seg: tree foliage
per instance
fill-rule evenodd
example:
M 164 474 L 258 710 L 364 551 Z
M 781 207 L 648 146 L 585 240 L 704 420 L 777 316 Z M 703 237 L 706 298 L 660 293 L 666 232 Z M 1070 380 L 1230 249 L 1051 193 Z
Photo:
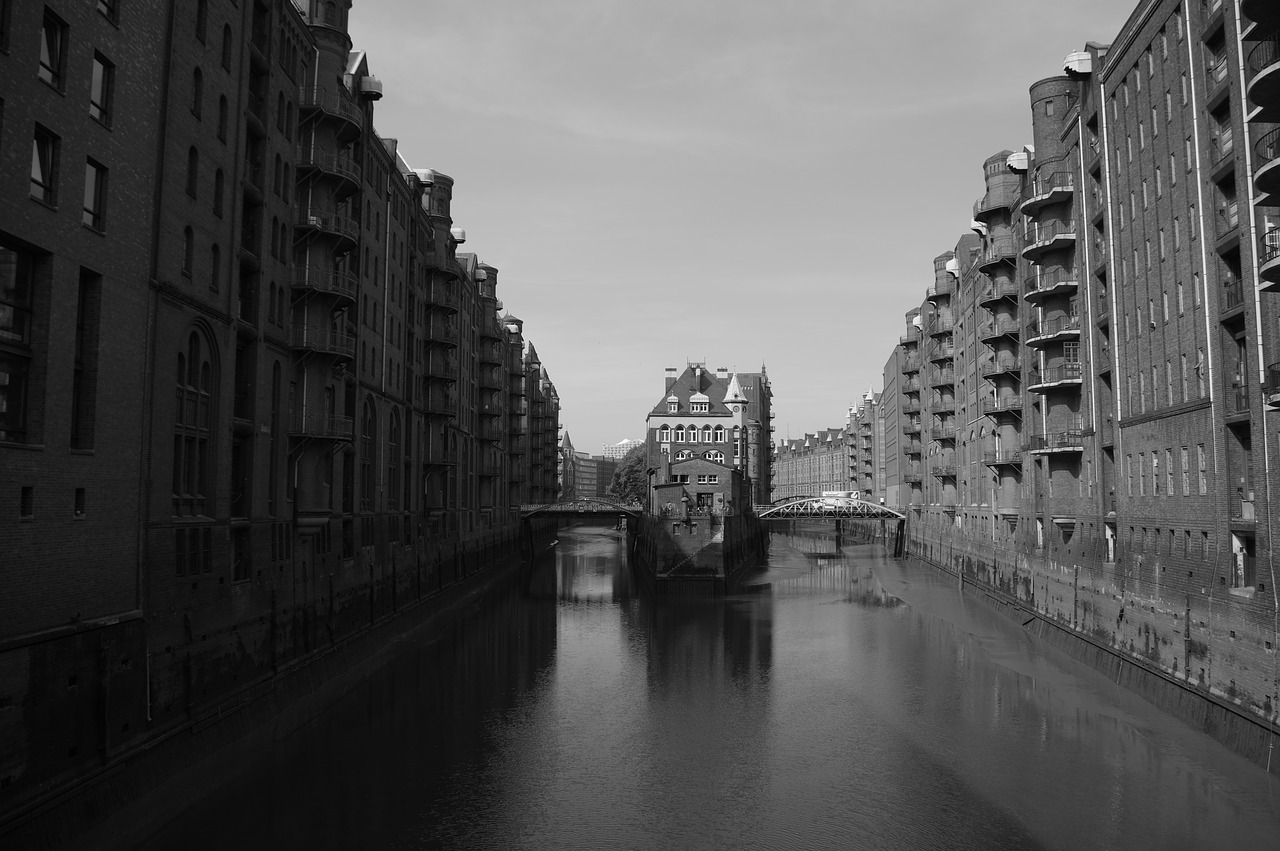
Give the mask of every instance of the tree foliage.
M 607 491 L 608 495 L 622 502 L 631 503 L 646 503 L 648 494 L 648 476 L 646 447 L 642 445 L 631 449 L 625 457 L 620 461 Z

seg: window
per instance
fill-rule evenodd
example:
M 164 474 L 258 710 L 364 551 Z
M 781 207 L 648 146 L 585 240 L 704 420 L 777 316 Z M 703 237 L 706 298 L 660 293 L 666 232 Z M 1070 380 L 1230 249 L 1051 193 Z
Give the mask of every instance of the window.
M 1174 473 L 1172 461 L 1172 449 L 1165 449 L 1166 488 L 1166 496 L 1174 496 Z
M 203 81 L 202 72 L 200 68 L 193 69 L 191 89 L 191 112 L 195 117 L 200 118 L 202 111 Z
M 1126 469 L 1127 491 L 1127 495 L 1131 497 L 1134 495 L 1133 478 L 1133 458 L 1131 454 L 1126 457 Z
M 107 169 L 91 159 L 86 161 L 83 206 L 82 223 L 95 231 L 104 231 L 107 184 Z
M 1160 472 L 1160 460 L 1158 452 L 1153 449 L 1152 456 L 1152 494 L 1156 496 L 1160 494 L 1161 481 Z
M 188 195 L 194 199 L 198 194 L 199 154 L 196 146 L 189 147 L 187 164 L 186 185 L 186 191 Z
M 202 43 L 206 42 L 207 28 L 207 0 L 197 0 L 195 19 L 195 38 Z
M 89 112 L 90 116 L 105 126 L 110 126 L 113 88 L 114 84 L 114 65 L 104 58 L 101 54 L 95 53 L 92 67 Z
M 70 433 L 71 449 L 86 450 L 93 448 L 96 405 L 96 385 L 98 361 L 98 325 L 101 300 L 101 276 L 82 267 L 80 274 L 76 312 Z
M 224 25 L 222 36 L 221 55 L 222 53 L 222 66 L 225 70 L 230 71 L 232 66 L 232 31 L 230 25 Z
M 1198 477 L 1198 494 L 1205 495 L 1208 491 L 1206 458 L 1204 444 L 1197 444 L 1197 451 Z
M 1182 493 L 1185 497 L 1190 494 L 1188 455 L 1188 448 L 1184 446 L 1180 451 L 1182 486 Z
M 0 243 L 0 441 L 25 443 L 28 439 L 29 417 L 26 405 L 34 343 L 32 317 L 36 264 L 36 257 L 29 252 Z
M 718 474 L 707 474 L 707 484 L 718 484 Z
M 713 450 L 714 451 L 709 451 L 704 454 L 705 459 L 718 463 L 724 463 L 725 459 L 724 453 L 719 451 Z
M 1177 182 L 1177 169 L 1176 154 L 1171 152 L 1169 156 L 1169 181 L 1171 186 L 1176 186 Z
M 220 96 L 219 101 L 217 127 L 217 136 L 219 140 L 225 142 L 227 138 L 228 112 L 228 102 L 226 96 Z
M 56 15 L 46 8 L 43 17 L 40 36 L 40 54 L 38 74 L 39 78 L 59 91 L 63 90 L 65 82 L 65 67 L 67 35 L 67 25 Z
M 1173 246 L 1175 251 L 1179 250 L 1181 246 L 1181 228 L 1180 217 L 1174 217 L 1173 222 Z M 1178 285 L 1181 291 L 1181 284 Z
M 215 293 L 219 291 L 222 264 L 219 244 L 212 244 L 210 252 L 210 271 L 209 290 Z
M 668 413 L 674 413 L 678 412 L 678 402 L 668 400 Z
M 1184 402 L 1188 401 L 1188 383 L 1187 358 L 1185 354 L 1181 354 L 1180 359 L 1181 391 L 1181 400 Z
M 57 201 L 58 156 L 60 144 L 58 137 L 39 125 L 36 124 L 33 137 L 30 196 L 49 205 L 55 205 Z
M 173 476 L 173 497 L 175 513 L 185 515 L 208 514 L 208 476 L 210 465 L 211 432 L 214 378 L 212 352 L 200 333 L 193 331 L 189 334 L 186 353 L 178 353 L 176 382 L 177 404 L 174 433 Z
M 713 442 L 720 443 L 726 441 L 726 433 L 723 426 L 716 426 L 713 433 Z
M 219 168 L 215 173 L 214 180 L 213 211 L 218 217 L 222 217 L 223 213 L 224 189 L 224 172 Z
M 184 227 L 184 236 L 182 266 L 182 274 L 187 277 L 191 278 L 194 258 L 194 233 L 191 226 Z

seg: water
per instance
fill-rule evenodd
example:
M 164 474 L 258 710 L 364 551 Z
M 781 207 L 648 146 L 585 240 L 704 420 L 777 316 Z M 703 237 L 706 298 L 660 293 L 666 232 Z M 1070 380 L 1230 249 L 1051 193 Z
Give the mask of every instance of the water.
M 960 598 L 951 581 L 930 568 L 888 559 L 882 549 L 776 535 L 755 592 L 721 601 L 662 603 L 637 596 L 621 555 L 621 539 L 607 527 L 578 526 L 563 533 L 555 554 L 531 576 L 486 600 L 444 634 L 405 643 L 392 662 L 312 724 L 267 748 L 242 755 L 243 771 L 144 840 L 121 826 L 143 822 L 126 812 L 103 833 L 145 848 L 651 849 L 960 848 L 985 849 L 1280 848 L 1280 790 L 1266 773 L 1036 640 L 980 603 Z

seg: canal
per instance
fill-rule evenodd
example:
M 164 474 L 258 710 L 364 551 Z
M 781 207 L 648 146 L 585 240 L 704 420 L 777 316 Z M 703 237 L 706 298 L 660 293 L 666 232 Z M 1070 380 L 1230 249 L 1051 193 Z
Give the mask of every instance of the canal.
M 773 533 L 766 568 L 750 580 L 753 592 L 718 601 L 656 601 L 636 594 L 617 531 L 584 524 L 564 530 L 552 555 L 481 602 L 449 628 L 403 642 L 388 663 L 306 727 L 233 758 L 236 769 L 207 782 L 196 805 L 157 821 L 163 798 L 144 801 L 111 820 L 90 842 L 159 849 L 292 848 L 494 849 L 701 848 L 1244 849 L 1280 847 L 1280 790 L 1268 774 L 1037 640 L 980 603 L 960 597 L 951 579 L 924 565 L 892 560 L 879 545 L 834 546 L 829 538 Z M 199 766 L 177 782 L 200 784 Z

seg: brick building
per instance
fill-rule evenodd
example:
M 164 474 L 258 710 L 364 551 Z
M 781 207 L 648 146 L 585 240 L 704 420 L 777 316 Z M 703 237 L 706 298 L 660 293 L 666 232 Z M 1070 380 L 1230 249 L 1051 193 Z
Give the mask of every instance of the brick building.
M 411 167 L 397 140 L 377 134 L 372 117 L 383 87 L 346 32 L 350 2 L 5 3 L 0 23 L 4 121 L 0 135 L 0 406 L 0 532 L 7 554 L 0 568 L 0 697 L 25 708 L 20 729 L 0 738 L 1 813 L 34 800 L 108 758 L 189 723 L 221 702 L 517 548 L 518 506 L 555 499 L 559 407 L 556 391 L 518 319 L 501 311 L 496 268 L 459 249 L 466 237 L 449 215 L 454 181 L 439 171 Z
M 1278 470 L 1264 437 L 1274 431 L 1280 356 L 1280 233 L 1275 201 L 1280 110 L 1280 13 L 1275 4 L 1159 1 L 1138 7 L 1110 46 L 1092 43 L 1065 59 L 1063 73 L 1030 86 L 1031 142 L 993 154 L 984 164 L 985 193 L 973 206 L 973 231 L 934 261 L 934 278 L 891 359 L 903 418 L 886 440 L 903 447 L 886 467 L 887 481 L 900 481 L 896 503 L 908 509 L 917 553 L 962 557 L 962 569 L 1033 604 L 1042 611 L 1198 689 L 1275 723 L 1277 704 L 1273 527 Z
M 651 487 L 663 490 L 658 507 L 687 496 L 692 506 L 718 511 L 730 511 L 744 504 L 768 504 L 771 484 L 771 450 L 769 432 L 772 392 L 766 372 L 729 374 L 724 368 L 711 373 L 702 363 L 691 362 L 681 374 L 674 367 L 666 370 L 664 398 L 657 403 L 647 417 L 647 441 L 648 467 L 654 471 Z
M 802 437 L 778 441 L 774 451 L 773 502 L 797 497 L 816 496 L 828 491 L 844 491 L 856 488 L 851 479 L 852 447 L 845 428 L 834 428 L 806 434 Z

